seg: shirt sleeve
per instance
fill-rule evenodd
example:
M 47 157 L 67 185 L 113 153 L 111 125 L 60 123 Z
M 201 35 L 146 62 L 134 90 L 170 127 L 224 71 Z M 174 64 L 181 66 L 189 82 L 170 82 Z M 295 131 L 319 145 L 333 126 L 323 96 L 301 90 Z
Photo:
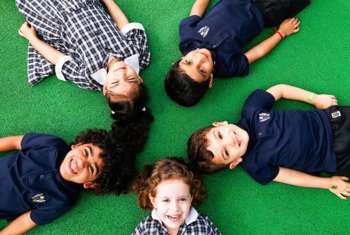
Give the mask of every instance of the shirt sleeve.
M 212 235 L 221 235 L 221 233 L 218 229 L 209 218 L 208 216 L 204 215 L 202 215 L 204 220 L 205 220 L 207 224 L 207 229 L 206 227 L 207 233 L 207 234 Z
M 33 133 L 27 133 L 29 134 L 25 134 L 22 140 L 21 145 L 22 149 L 37 148 L 42 146 L 46 146 L 48 145 L 53 146 L 51 145 L 57 146 L 62 145 L 60 144 L 65 143 L 63 139 L 57 137 L 52 135 L 43 134 Z
M 200 17 L 196 15 L 192 15 L 182 20 L 179 25 L 179 32 L 181 40 L 181 41 L 185 38 L 186 38 L 187 33 L 191 33 L 188 31 L 192 29 L 190 28 L 196 27 L 198 23 L 201 19 Z
M 147 36 L 144 28 L 142 24 L 138 23 L 130 23 L 126 25 L 121 29 L 121 33 L 124 37 L 129 46 L 130 46 L 139 54 L 139 58 L 140 70 L 144 69 L 149 65 L 150 61 L 150 52 L 148 44 Z
M 36 208 L 31 211 L 30 217 L 36 224 L 41 225 L 45 225 L 52 222 L 53 221 L 61 216 L 69 210 L 71 208 L 64 205 L 58 206 L 52 207 L 54 206 L 49 206 L 50 203 L 46 203 L 48 204 L 46 205 L 41 208 Z
M 28 59 L 27 63 L 28 77 L 28 81 L 30 85 L 34 85 L 38 83 L 48 76 L 54 73 L 54 65 L 52 64 L 41 55 L 35 48 L 30 45 L 28 47 Z
M 149 231 L 148 232 L 147 228 L 150 229 L 151 226 L 152 228 L 152 218 L 151 220 L 150 216 L 147 216 L 146 218 L 142 220 L 134 230 L 132 234 L 133 235 L 144 235 L 149 234 Z M 148 223 L 148 227 L 147 225 Z
M 239 53 L 239 54 L 232 55 L 227 57 L 225 57 L 225 61 L 217 61 L 218 65 L 218 69 L 219 68 L 223 66 L 227 67 L 223 69 L 219 69 L 215 71 L 217 75 L 217 76 L 228 77 L 234 77 L 232 76 L 241 77 L 246 76 L 250 73 L 249 72 L 250 65 L 247 58 L 244 54 Z M 220 74 L 223 70 L 224 72 L 225 73 L 221 74 Z
M 273 96 L 269 93 L 263 90 L 259 89 L 257 89 L 248 96 L 244 104 L 242 113 L 245 114 L 252 113 L 253 111 L 266 110 L 270 110 L 274 104 L 275 100 Z
M 277 176 L 279 172 L 279 168 L 278 166 L 268 165 L 249 165 L 249 167 L 248 167 L 243 164 L 242 165 L 242 166 L 250 176 L 256 180 L 259 183 L 263 185 L 265 185 L 271 182 Z
M 89 90 L 102 90 L 101 85 L 100 85 L 89 76 L 87 76 L 84 67 L 83 63 L 77 61 L 70 57 L 71 58 L 67 60 L 63 63 L 57 63 L 56 73 L 60 75 L 60 80 L 64 80 L 69 81 L 77 85 L 78 87 Z M 68 57 L 66 57 L 61 58 L 64 59 Z

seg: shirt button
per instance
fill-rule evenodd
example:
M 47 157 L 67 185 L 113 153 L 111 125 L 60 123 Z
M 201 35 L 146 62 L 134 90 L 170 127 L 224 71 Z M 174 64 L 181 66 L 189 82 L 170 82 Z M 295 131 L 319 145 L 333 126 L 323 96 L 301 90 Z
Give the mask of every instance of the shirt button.
M 45 176 L 44 175 L 40 175 L 40 179 L 43 179 Z
M 262 132 L 259 132 L 258 135 L 261 136 L 262 134 Z

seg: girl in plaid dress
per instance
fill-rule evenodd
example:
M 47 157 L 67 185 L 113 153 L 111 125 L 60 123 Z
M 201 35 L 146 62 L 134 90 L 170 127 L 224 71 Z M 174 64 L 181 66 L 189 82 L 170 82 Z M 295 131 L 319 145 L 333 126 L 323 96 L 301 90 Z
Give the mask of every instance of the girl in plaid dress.
M 33 0 L 29 1 L 21 0 L 16 0 L 17 7 L 26 20 L 19 30 L 19 34 L 29 40 L 28 55 L 28 80 L 31 85 L 36 84 L 55 72 L 58 79 L 72 82 L 82 88 L 92 90 L 101 90 L 112 110 L 112 116 L 116 119 L 124 119 L 128 117 L 143 114 L 146 104 L 147 93 L 144 83 L 138 73 L 149 64 L 150 56 L 145 30 L 140 23 L 129 23 L 126 16 L 113 0 L 101 0 L 110 14 L 105 11 L 99 0 Z
M 204 187 L 200 180 L 188 168 L 181 158 L 165 158 L 152 165 L 145 168 L 137 180 L 133 184 L 132 189 L 138 193 L 138 204 L 143 209 L 152 209 L 152 214 L 141 221 L 134 231 L 133 235 L 174 235 L 178 234 L 195 235 L 199 235 L 210 234 L 214 235 L 221 234 L 208 217 L 196 211 L 191 205 L 203 201 L 206 194 Z

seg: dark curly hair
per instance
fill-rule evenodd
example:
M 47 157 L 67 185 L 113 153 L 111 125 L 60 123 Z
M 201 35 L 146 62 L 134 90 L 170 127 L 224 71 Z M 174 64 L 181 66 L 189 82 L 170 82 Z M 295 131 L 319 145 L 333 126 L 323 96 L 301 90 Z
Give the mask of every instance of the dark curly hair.
M 156 189 L 159 184 L 163 181 L 173 179 L 180 179 L 189 186 L 191 195 L 193 197 L 192 204 L 195 205 L 202 202 L 206 195 L 206 191 L 201 181 L 198 176 L 191 171 L 182 158 L 173 157 L 171 158 L 165 158 L 155 163 L 155 164 L 146 166 L 139 176 L 132 185 L 132 190 L 138 194 L 138 205 L 143 209 L 153 209 L 153 206 L 149 198 L 149 194 L 154 197 L 156 196 Z
M 112 192 L 118 195 L 121 193 L 126 193 L 134 176 L 136 175 L 135 160 L 133 155 L 129 155 L 124 150 L 125 148 L 121 142 L 114 138 L 112 134 L 106 130 L 98 129 L 89 129 L 84 132 L 80 133 L 75 139 L 74 144 L 91 144 L 95 146 L 100 148 L 103 152 L 99 155 L 103 160 L 104 164 L 101 175 L 94 181 L 98 186 L 94 189 L 95 193 L 99 195 L 101 194 L 112 193 Z
M 210 79 L 200 83 L 195 81 L 187 74 L 179 68 L 180 59 L 173 64 L 170 69 L 166 76 L 164 83 L 165 88 L 166 92 L 170 98 L 180 105 L 188 107 L 193 106 L 199 102 L 209 88 Z
M 225 167 L 225 165 L 214 164 L 213 160 L 214 156 L 212 152 L 207 149 L 209 142 L 206 136 L 209 131 L 214 127 L 210 126 L 208 127 L 199 129 L 191 135 L 188 141 L 187 146 L 188 146 L 187 153 L 191 166 L 196 170 L 202 173 L 214 173 Z

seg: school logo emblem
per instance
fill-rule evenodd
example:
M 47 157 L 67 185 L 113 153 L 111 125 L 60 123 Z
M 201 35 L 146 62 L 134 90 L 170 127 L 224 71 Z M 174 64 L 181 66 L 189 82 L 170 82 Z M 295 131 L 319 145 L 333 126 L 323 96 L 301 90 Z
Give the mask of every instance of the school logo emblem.
M 208 33 L 210 28 L 207 26 L 203 26 L 205 27 L 200 28 L 198 32 L 204 39 L 206 37 Z
M 37 194 L 32 197 L 31 198 L 32 202 L 35 203 L 42 203 L 46 202 L 46 201 L 45 197 L 43 193 L 38 193 L 40 194 Z
M 260 113 L 259 116 L 259 122 L 264 122 L 270 119 L 270 114 L 268 113 Z

